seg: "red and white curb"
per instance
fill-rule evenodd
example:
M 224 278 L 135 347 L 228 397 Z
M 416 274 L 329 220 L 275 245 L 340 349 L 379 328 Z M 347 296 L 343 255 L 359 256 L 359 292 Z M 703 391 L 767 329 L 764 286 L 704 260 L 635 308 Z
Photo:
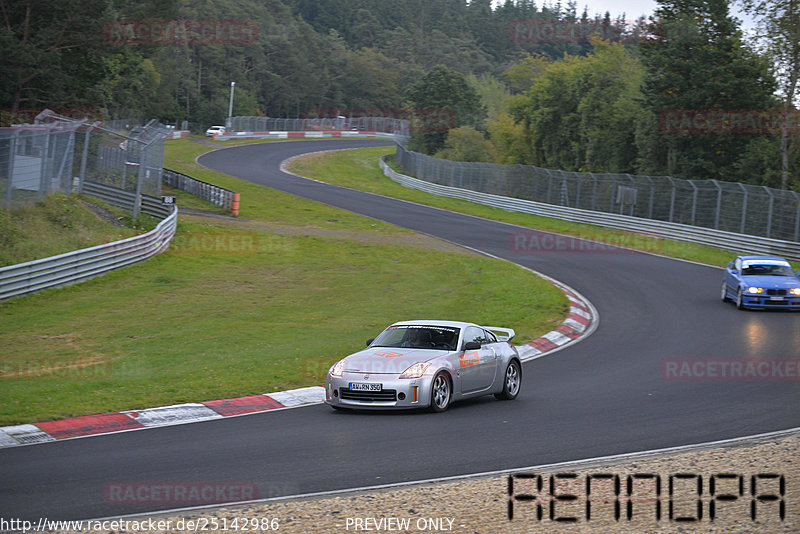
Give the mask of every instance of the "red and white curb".
M 519 347 L 518 351 L 523 362 L 550 354 L 580 340 L 594 331 L 599 323 L 599 316 L 593 305 L 579 293 L 571 288 L 555 280 L 540 273 L 536 273 L 548 280 L 564 292 L 570 302 L 569 314 L 559 327 L 552 331 Z
M 0 448 L 5 447 L 34 444 L 66 439 L 170 425 L 182 424 L 279 409 L 322 403 L 325 397 L 325 389 L 321 386 L 312 386 L 287 391 L 195 403 L 190 403 L 144 409 L 84 416 L 55 421 L 0 427 Z M 558 328 L 517 348 L 523 362 L 556 352 L 590 334 L 598 325 L 598 315 L 591 303 L 571 288 L 541 273 L 536 273 L 561 289 L 570 301 L 570 311 L 568 316 Z
M 78 417 L 55 421 L 0 427 L 0 447 L 32 444 L 130 430 L 203 421 L 264 411 L 320 403 L 324 401 L 325 389 L 321 386 L 312 386 L 287 391 L 237 398 L 185 404 Z
M 212 138 L 216 141 L 221 141 L 243 139 L 292 139 L 315 138 L 353 138 L 357 137 L 388 138 L 392 139 L 396 137 L 395 135 L 381 132 L 370 131 L 332 130 L 326 131 L 273 131 L 251 132 L 234 132 L 222 134 L 215 134 Z

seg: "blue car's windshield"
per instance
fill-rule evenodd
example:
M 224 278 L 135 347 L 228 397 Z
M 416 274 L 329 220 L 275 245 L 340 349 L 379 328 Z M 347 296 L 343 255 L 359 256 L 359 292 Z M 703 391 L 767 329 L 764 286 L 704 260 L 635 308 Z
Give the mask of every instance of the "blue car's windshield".
M 785 265 L 769 264 L 750 264 L 743 267 L 742 272 L 743 275 L 764 275 L 787 276 L 794 276 L 791 267 Z
M 378 346 L 387 347 L 433 349 L 454 351 L 458 342 L 459 334 L 459 328 L 419 325 L 396 325 L 388 328 L 377 337 L 370 346 L 374 347 Z

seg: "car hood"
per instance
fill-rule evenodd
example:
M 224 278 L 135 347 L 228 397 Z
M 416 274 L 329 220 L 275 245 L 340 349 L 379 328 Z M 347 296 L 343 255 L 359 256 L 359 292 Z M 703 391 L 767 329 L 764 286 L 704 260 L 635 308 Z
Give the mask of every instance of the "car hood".
M 749 286 L 766 288 L 785 289 L 797 287 L 800 287 L 800 281 L 797 277 L 787 276 L 750 275 L 742 275 L 742 280 Z
M 400 374 L 415 363 L 428 361 L 435 358 L 447 355 L 448 351 L 440 350 L 382 347 L 372 347 L 350 355 L 344 359 L 344 372 L 356 372 L 372 374 Z

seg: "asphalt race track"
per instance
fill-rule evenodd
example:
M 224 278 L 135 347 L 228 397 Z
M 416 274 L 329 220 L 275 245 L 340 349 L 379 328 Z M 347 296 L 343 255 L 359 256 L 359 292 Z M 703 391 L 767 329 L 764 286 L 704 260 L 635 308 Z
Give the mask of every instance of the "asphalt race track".
M 409 481 L 537 465 L 731 438 L 800 426 L 800 380 L 675 380 L 663 375 L 664 362 L 689 359 L 750 360 L 800 360 L 800 313 L 740 311 L 719 301 L 720 269 L 625 250 L 515 251 L 512 245 L 520 228 L 298 178 L 279 171 L 280 161 L 299 153 L 335 148 L 374 146 L 386 142 L 345 140 L 272 143 L 237 147 L 205 154 L 200 160 L 203 165 L 267 186 L 423 232 L 490 253 L 552 276 L 584 294 L 600 312 L 600 328 L 585 340 L 558 353 L 524 364 L 523 392 L 515 402 L 498 402 L 491 397 L 455 404 L 445 413 L 338 413 L 323 405 L 211 421 L 0 450 L 0 517 L 66 519 L 109 517 L 156 509 L 158 505 L 127 506 L 108 503 L 103 494 L 108 484 L 121 482 L 168 483 L 199 481 L 256 483 L 261 498 Z

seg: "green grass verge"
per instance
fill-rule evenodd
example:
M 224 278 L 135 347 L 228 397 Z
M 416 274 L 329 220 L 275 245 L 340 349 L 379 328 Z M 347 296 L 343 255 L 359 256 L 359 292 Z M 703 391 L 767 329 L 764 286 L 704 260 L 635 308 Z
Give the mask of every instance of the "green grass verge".
M 182 216 L 174 243 L 165 254 L 81 284 L 0 303 L 0 426 L 184 402 L 198 402 L 322 384 L 327 368 L 339 358 L 363 347 L 364 341 L 395 320 L 414 318 L 446 318 L 513 327 L 520 342 L 537 337 L 562 321 L 569 303 L 551 284 L 510 263 L 482 257 L 402 229 L 194 167 L 198 145 L 170 141 L 167 154 L 168 167 L 240 192 L 245 200 L 244 216 L 252 220 L 214 220 Z
M 74 195 L 69 197 L 62 194 L 48 196 L 32 205 L 9 210 L 0 210 L 0 267 L 7 266 L 56 255 L 132 236 L 139 232 L 135 229 L 118 227 L 100 218 Z M 125 221 L 130 227 L 132 223 L 129 217 Z M 91 199 L 95 203 L 101 202 Z
M 293 160 L 287 168 L 293 172 L 330 183 L 402 199 L 530 228 L 581 237 L 612 245 L 618 245 L 663 255 L 719 266 L 725 266 L 736 253 L 719 248 L 644 235 L 639 233 L 609 229 L 594 225 L 575 223 L 552 218 L 507 211 L 461 200 L 441 197 L 405 187 L 384 176 L 375 162 L 380 156 L 394 154 L 394 147 L 378 147 L 352 151 L 315 154 Z

